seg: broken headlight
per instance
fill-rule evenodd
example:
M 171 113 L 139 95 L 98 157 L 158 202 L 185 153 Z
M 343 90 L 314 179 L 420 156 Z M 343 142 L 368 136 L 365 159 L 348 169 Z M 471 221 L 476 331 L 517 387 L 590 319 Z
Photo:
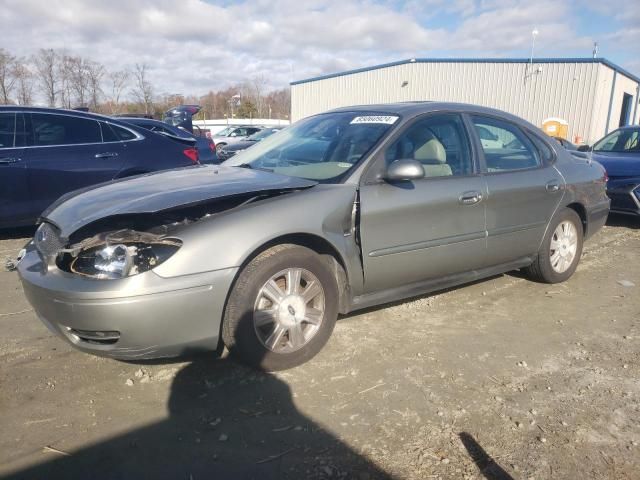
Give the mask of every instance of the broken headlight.
M 167 239 L 161 243 L 129 243 L 105 244 L 79 252 L 69 263 L 69 268 L 71 272 L 102 279 L 118 279 L 142 273 L 152 269 L 164 262 L 180 248 L 180 241 Z

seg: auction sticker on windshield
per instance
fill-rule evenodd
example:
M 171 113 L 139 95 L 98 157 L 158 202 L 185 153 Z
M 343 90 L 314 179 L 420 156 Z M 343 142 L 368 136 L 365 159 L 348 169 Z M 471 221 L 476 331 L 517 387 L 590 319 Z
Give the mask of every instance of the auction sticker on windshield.
M 350 123 L 351 124 L 389 124 L 389 125 L 393 124 L 398 120 L 399 116 L 382 116 L 378 115 L 374 116 L 359 116 L 354 118 Z

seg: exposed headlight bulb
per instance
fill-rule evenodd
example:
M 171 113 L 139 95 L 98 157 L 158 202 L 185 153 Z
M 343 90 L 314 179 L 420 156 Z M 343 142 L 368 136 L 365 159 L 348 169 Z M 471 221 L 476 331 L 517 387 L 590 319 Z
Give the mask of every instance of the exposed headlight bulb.
M 127 276 L 133 264 L 133 260 L 132 255 L 127 246 L 122 243 L 117 245 L 111 245 L 107 246 L 102 249 L 95 252 L 94 268 L 98 271 L 103 273 L 106 278 L 122 278 Z

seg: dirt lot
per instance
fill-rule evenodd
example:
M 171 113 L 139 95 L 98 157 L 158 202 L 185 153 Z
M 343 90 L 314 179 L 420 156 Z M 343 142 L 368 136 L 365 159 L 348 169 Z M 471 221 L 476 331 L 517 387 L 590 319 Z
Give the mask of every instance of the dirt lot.
M 209 356 L 175 362 L 125 363 L 78 353 L 48 332 L 25 301 L 16 273 L 0 271 L 0 476 L 12 478 L 166 478 L 192 480 L 207 478 L 347 478 L 448 479 L 640 478 L 640 223 L 616 218 L 587 244 L 579 271 L 568 283 L 552 286 L 532 283 L 513 273 L 436 295 L 361 312 L 341 319 L 327 347 L 310 364 L 276 375 L 258 374 L 226 359 Z M 14 254 L 25 240 L 7 239 L 0 241 L 0 255 Z

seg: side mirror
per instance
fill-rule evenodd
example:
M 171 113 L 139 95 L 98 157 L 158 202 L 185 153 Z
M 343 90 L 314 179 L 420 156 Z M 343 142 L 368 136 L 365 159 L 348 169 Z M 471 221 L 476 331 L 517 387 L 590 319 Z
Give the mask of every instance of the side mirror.
M 588 145 L 582 145 L 578 146 L 577 150 L 581 152 L 588 152 L 592 150 L 592 147 Z
M 237 133 L 235 132 L 233 132 L 228 136 L 232 137 L 236 137 L 237 135 Z
M 394 161 L 389 165 L 385 174 L 384 175 L 384 179 L 390 181 L 404 181 L 421 179 L 425 177 L 425 172 L 421 163 L 413 159 L 400 159 Z

